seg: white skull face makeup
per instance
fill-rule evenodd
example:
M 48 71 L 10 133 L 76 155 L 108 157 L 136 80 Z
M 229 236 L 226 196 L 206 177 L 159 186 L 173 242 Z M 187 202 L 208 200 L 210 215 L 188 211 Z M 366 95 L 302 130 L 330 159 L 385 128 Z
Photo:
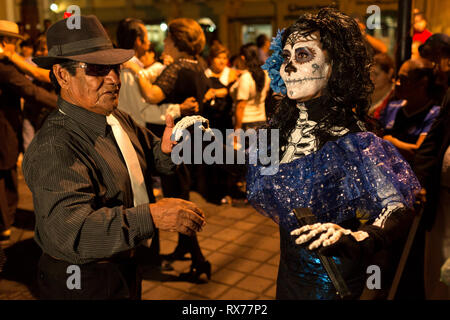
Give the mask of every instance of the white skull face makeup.
M 290 99 L 301 101 L 306 101 L 320 96 L 328 81 L 329 76 L 330 66 L 321 47 L 320 38 L 318 32 L 313 33 L 305 38 L 297 32 L 293 32 L 288 38 L 282 53 L 284 60 L 280 70 L 280 74 L 286 85 L 287 90 L 287 94 Z

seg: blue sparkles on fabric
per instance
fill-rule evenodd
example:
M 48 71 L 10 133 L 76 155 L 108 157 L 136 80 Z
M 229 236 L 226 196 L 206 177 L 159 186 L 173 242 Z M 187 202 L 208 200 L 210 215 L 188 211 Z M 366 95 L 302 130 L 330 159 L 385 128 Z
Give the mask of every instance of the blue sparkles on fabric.
M 279 164 L 279 171 L 273 175 L 260 175 L 261 165 L 249 165 L 247 173 L 247 197 L 249 201 L 258 212 L 271 218 L 280 225 L 281 251 L 280 273 L 290 273 L 284 281 L 282 285 L 293 286 L 296 281 L 309 284 L 312 292 L 302 297 L 332 299 L 332 285 L 316 256 L 310 252 L 295 245 L 289 232 L 299 227 L 297 220 L 291 212 L 294 208 L 309 207 L 319 222 L 340 223 L 354 218 L 370 220 L 376 219 L 389 204 L 402 204 L 406 207 L 412 207 L 414 200 L 414 191 L 421 189 L 418 181 L 409 165 L 401 156 L 393 145 L 369 132 L 359 132 L 346 135 L 335 141 L 329 141 L 319 150 L 289 163 Z

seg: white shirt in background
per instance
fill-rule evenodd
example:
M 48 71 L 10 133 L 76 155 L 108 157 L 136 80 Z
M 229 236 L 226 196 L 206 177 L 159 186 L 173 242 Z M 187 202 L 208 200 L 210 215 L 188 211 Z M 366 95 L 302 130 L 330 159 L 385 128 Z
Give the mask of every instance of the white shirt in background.
M 266 121 L 265 105 L 265 101 L 270 85 L 270 79 L 266 71 L 264 69 L 265 77 L 265 83 L 263 89 L 258 94 L 256 88 L 256 84 L 250 72 L 249 71 L 245 71 L 231 88 L 231 92 L 235 105 L 240 100 L 244 100 L 248 102 L 245 107 L 243 116 L 242 123 L 250 123 L 255 122 Z
M 171 114 L 174 119 L 180 117 L 180 104 L 162 104 L 160 105 L 147 103 L 142 96 L 135 74 L 130 70 L 126 69 L 122 69 L 120 74 L 121 86 L 119 94 L 119 99 L 118 108 L 130 114 L 136 122 L 143 126 L 147 123 L 165 125 L 166 113 Z M 159 63 L 155 67 L 151 66 L 144 71 L 146 76 L 153 82 L 164 69 L 164 65 Z M 134 62 L 143 68 L 143 64 L 135 55 L 130 61 Z

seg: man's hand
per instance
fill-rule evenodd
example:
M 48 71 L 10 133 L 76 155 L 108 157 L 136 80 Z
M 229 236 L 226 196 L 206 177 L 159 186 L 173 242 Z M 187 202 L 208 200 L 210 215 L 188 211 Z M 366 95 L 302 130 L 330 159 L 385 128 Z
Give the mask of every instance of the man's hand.
M 193 97 L 189 97 L 191 98 L 187 98 L 181 105 L 180 103 L 180 110 L 181 116 L 191 115 L 199 112 L 199 105 L 195 98 Z
M 200 208 L 192 202 L 174 198 L 164 198 L 156 203 L 149 204 L 150 210 L 155 227 L 163 231 L 178 232 L 192 237 L 196 232 L 200 232 L 206 223 L 204 214 Z
M 204 98 L 203 102 L 204 101 L 205 102 L 211 100 L 216 97 L 215 89 L 211 88 L 205 93 Z
M 173 63 L 174 61 L 173 57 L 167 54 L 162 54 L 162 60 L 164 65 L 167 66 Z
M 170 114 L 166 114 L 166 126 L 163 135 L 161 143 L 161 149 L 163 153 L 170 154 L 173 148 L 173 146 L 177 144 L 177 142 L 171 140 L 171 137 L 174 126 L 174 122 L 173 118 Z

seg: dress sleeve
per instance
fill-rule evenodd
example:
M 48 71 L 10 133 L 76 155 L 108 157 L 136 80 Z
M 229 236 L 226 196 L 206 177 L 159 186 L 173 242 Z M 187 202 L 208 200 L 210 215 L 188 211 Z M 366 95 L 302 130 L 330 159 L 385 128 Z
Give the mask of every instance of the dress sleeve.
M 436 119 L 439 115 L 440 111 L 440 107 L 438 106 L 433 106 L 425 118 L 423 128 L 420 134 L 428 134 L 432 126 Z
M 154 84 L 161 88 L 161 89 L 166 97 L 170 95 L 170 94 L 174 89 L 176 82 L 178 78 L 180 69 L 180 65 L 175 62 L 170 65 L 166 68 L 163 71 L 160 75 L 156 80 Z
M 414 204 L 415 194 L 420 189 L 420 185 L 413 171 L 408 163 L 403 158 L 392 144 L 368 132 L 364 132 L 341 140 L 340 143 L 345 145 L 348 151 L 346 159 L 347 163 L 346 167 L 347 173 L 359 191 L 360 195 L 355 199 L 354 204 L 357 218 L 364 218 L 381 227 L 392 212 L 401 208 L 412 208 Z

